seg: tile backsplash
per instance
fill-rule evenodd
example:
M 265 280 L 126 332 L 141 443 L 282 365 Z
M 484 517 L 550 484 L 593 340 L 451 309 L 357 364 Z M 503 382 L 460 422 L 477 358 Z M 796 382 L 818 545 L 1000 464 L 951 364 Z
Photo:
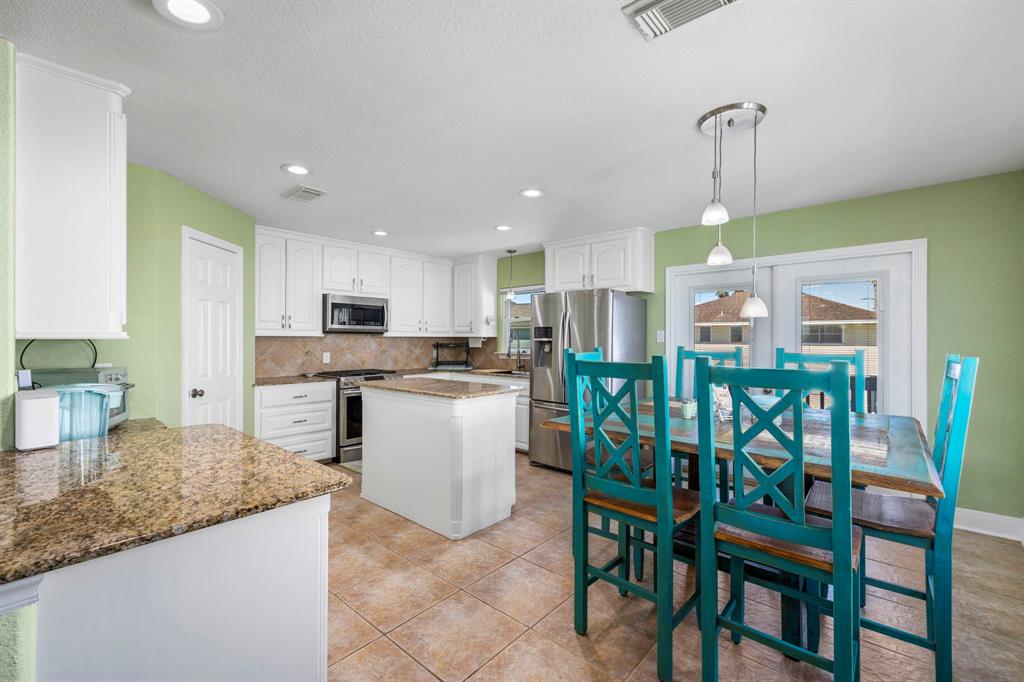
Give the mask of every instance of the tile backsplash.
M 309 372 L 368 368 L 391 369 L 416 369 L 429 367 L 433 361 L 435 342 L 457 342 L 465 339 L 441 337 L 437 338 L 396 338 L 370 334 L 326 334 L 322 337 L 256 337 L 256 378 L 296 375 Z M 470 361 L 476 368 L 515 369 L 516 359 L 497 354 L 497 338 L 484 339 L 482 348 L 471 348 Z M 322 352 L 331 352 L 331 361 L 326 364 L 322 362 Z M 449 349 L 442 358 L 456 357 Z M 524 359 L 524 367 L 529 369 L 529 359 Z

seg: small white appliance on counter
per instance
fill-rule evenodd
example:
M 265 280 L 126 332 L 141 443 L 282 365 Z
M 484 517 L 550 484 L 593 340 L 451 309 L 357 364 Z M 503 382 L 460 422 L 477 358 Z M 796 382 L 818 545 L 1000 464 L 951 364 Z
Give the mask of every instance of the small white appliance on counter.
M 51 390 L 25 390 L 15 393 L 15 447 L 19 450 L 31 450 L 56 446 L 59 442 L 60 421 L 58 392 Z

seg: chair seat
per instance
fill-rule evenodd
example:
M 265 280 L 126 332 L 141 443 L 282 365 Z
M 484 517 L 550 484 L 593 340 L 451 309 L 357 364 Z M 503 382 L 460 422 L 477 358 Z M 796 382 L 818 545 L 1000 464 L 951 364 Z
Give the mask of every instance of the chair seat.
M 591 492 L 584 496 L 584 503 L 618 512 L 654 523 L 658 522 L 656 507 L 652 505 L 646 505 L 595 492 Z M 674 523 L 678 524 L 693 518 L 700 510 L 700 491 L 673 487 L 672 491 L 673 497 Z M 653 488 L 655 484 L 653 479 L 644 479 L 643 486 Z
M 831 551 L 782 540 L 725 524 L 719 522 L 715 534 L 716 539 L 763 552 L 770 555 L 829 572 L 833 571 L 833 556 Z M 863 531 L 855 525 L 852 530 L 852 561 L 854 570 L 858 568 L 863 535 Z M 786 519 L 785 513 L 776 507 L 755 503 L 750 505 L 748 511 Z M 831 520 L 807 515 L 807 524 L 823 528 L 831 528 Z
M 906 497 L 879 494 L 853 489 L 851 501 L 853 523 L 858 525 L 888 532 L 923 538 L 934 538 L 935 508 L 925 500 Z M 806 509 L 812 513 L 828 516 L 832 515 L 832 487 L 828 482 L 816 481 L 812 486 L 806 500 Z

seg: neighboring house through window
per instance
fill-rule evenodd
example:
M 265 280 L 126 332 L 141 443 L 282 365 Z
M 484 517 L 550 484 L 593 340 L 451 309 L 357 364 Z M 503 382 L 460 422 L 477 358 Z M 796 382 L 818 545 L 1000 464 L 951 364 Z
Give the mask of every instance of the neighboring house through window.
M 699 335 L 698 340 L 699 343 L 711 343 L 712 333 L 711 327 L 707 326 L 702 326 L 698 327 L 698 331 Z
M 811 325 L 803 325 L 802 339 L 803 343 L 819 344 L 843 344 L 843 327 L 840 325 Z
M 503 315 L 503 323 L 498 347 L 500 353 L 508 353 L 511 344 L 511 354 L 530 355 L 532 336 L 532 330 L 530 325 L 532 308 L 532 295 L 545 292 L 543 286 L 534 286 L 530 287 L 518 287 L 513 290 L 515 295 L 511 301 L 506 296 L 509 289 L 501 290 L 501 296 Z

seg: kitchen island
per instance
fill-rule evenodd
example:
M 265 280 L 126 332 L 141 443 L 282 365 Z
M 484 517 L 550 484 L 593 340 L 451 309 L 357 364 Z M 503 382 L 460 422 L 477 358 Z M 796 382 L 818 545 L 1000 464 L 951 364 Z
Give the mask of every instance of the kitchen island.
M 326 679 L 327 522 L 331 492 L 349 484 L 349 477 L 230 428 L 215 425 L 175 428 L 129 422 L 103 438 L 66 442 L 44 451 L 0 453 L 0 612 L 37 603 L 36 663 L 38 680 L 187 680 Z
M 452 539 L 460 539 L 510 516 L 515 497 L 515 409 L 518 387 L 478 382 L 415 377 L 389 381 L 367 382 L 362 385 L 363 413 L 363 464 L 362 497 Z

